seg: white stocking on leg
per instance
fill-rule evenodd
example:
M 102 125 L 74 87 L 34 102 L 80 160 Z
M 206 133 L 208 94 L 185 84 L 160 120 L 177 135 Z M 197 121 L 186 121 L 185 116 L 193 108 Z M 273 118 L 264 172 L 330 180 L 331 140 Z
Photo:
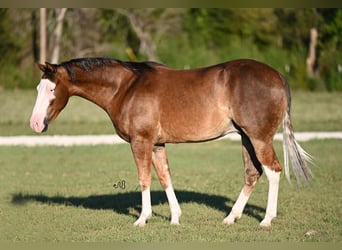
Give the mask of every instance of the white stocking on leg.
M 277 208 L 278 192 L 279 186 L 280 172 L 277 172 L 273 170 L 271 170 L 267 167 L 264 167 L 264 170 L 269 182 L 268 200 L 267 203 L 266 213 L 265 217 L 260 224 L 260 226 L 265 227 L 270 227 L 272 219 L 276 217 L 277 213 Z
M 142 227 L 145 226 L 147 219 L 149 219 L 151 217 L 152 213 L 151 203 L 150 192 L 150 188 L 148 188 L 143 191 L 142 192 L 142 208 L 141 213 L 139 218 L 135 221 L 134 226 L 138 226 Z
M 229 214 L 223 221 L 224 224 L 233 224 L 235 223 L 235 219 L 239 219 L 242 215 L 243 210 L 248 200 L 251 193 L 250 191 L 249 194 L 246 194 L 245 192 L 245 186 L 240 193 L 240 194 L 237 200 L 233 206 L 231 211 Z
M 171 181 L 168 187 L 165 190 L 169 204 L 170 209 L 171 213 L 171 224 L 178 225 L 179 223 L 179 218 L 181 214 L 181 210 L 177 199 L 172 186 Z

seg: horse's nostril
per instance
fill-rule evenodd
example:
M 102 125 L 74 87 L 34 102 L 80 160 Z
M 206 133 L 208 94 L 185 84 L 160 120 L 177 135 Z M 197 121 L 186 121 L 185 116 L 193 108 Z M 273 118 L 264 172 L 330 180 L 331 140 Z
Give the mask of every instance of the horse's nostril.
M 43 122 L 45 126 L 46 125 L 47 126 L 49 122 L 48 120 L 49 119 L 45 117 Z

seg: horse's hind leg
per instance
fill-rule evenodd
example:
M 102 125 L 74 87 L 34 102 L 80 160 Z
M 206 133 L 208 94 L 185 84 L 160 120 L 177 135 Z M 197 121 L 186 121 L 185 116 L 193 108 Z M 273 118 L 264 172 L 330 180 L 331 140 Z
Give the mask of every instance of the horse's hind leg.
M 245 183 L 236 202 L 235 202 L 230 213 L 223 221 L 224 224 L 235 224 L 235 219 L 239 219 L 241 216 L 244 208 L 258 180 L 262 173 L 262 169 L 261 164 L 258 160 L 255 153 L 254 149 L 248 137 L 242 132 L 242 141 L 243 149 L 242 147 L 243 158 L 245 170 Z
M 263 166 L 264 170 L 269 182 L 269 187 L 267 205 L 265 218 L 261 221 L 260 225 L 264 227 L 268 227 L 272 225 L 271 224 L 272 219 L 276 217 L 277 213 L 277 206 L 279 183 L 280 175 L 281 169 L 282 169 L 274 149 L 272 144 L 272 140 L 266 141 L 252 140 L 255 150 L 257 156 L 259 160 Z
M 168 162 L 166 152 L 165 145 L 160 145 L 162 146 L 155 146 L 153 150 L 152 157 L 152 161 L 161 184 L 165 190 L 168 200 L 170 208 L 171 214 L 171 224 L 179 224 L 179 218 L 181 214 L 181 210 L 172 186 L 171 177 Z

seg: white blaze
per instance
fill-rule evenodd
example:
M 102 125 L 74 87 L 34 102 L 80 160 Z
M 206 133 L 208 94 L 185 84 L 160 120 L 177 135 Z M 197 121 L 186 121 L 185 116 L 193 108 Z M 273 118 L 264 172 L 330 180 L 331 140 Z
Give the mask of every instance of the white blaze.
M 55 99 L 54 91 L 56 86 L 56 84 L 47 79 L 41 79 L 40 83 L 38 84 L 37 89 L 38 93 L 36 101 L 30 120 L 30 125 L 33 130 L 38 133 L 41 133 L 44 129 L 45 127 L 44 120 L 47 116 L 47 110 L 50 103 L 53 99 Z

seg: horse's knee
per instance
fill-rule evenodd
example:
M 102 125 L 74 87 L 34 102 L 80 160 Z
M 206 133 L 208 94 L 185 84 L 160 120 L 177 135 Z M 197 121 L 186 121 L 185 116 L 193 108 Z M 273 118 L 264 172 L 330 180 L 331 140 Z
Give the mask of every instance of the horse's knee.
M 245 171 L 245 184 L 249 185 L 253 185 L 253 183 L 254 183 L 260 178 L 261 174 L 256 168 L 246 168 Z
M 142 192 L 143 191 L 149 188 L 150 188 L 151 184 L 151 174 L 150 172 L 146 174 L 140 174 L 139 172 L 139 184 L 141 188 Z

